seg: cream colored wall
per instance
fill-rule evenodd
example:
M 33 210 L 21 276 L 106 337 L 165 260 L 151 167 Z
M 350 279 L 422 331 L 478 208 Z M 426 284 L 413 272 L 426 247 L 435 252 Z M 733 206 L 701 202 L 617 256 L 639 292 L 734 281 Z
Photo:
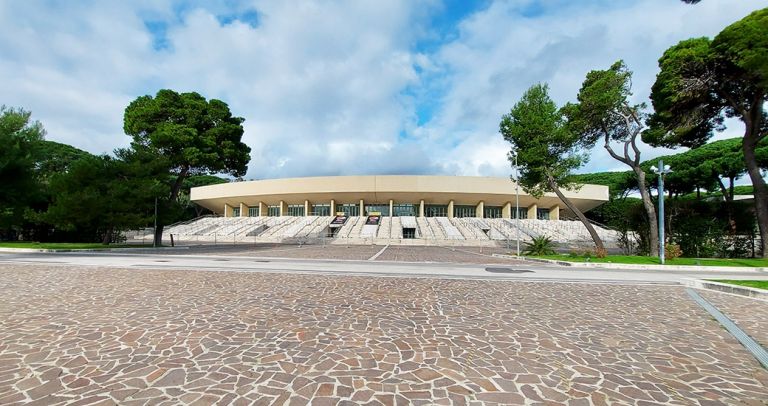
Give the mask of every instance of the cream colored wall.
M 278 179 L 229 183 L 192 188 L 190 197 L 192 201 L 217 213 L 222 213 L 225 204 L 230 207 L 259 205 L 266 216 L 266 205 L 302 204 L 306 201 L 362 202 L 360 201 L 405 203 L 422 204 L 449 204 L 476 205 L 483 200 L 484 205 L 504 206 L 515 198 L 515 183 L 507 178 L 444 176 L 409 176 L 388 175 L 384 176 L 351 176 Z M 562 191 L 576 206 L 586 211 L 608 201 L 608 188 L 600 185 L 584 185 L 579 191 Z M 545 208 L 562 204 L 555 194 L 549 193 L 538 199 L 526 194 L 520 193 L 520 207 L 529 207 L 535 204 Z

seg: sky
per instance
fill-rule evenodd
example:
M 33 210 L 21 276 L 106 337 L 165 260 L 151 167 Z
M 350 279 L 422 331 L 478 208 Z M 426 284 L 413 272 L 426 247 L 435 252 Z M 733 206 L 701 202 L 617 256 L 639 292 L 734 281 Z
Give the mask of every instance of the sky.
M 694 6 L 675 0 L 554 0 L 464 1 L 458 0 L 242 1 L 0 0 L 0 104 L 27 109 L 46 127 L 48 140 L 66 143 L 97 154 L 128 146 L 130 139 L 122 130 L 123 110 L 134 98 L 168 88 L 181 92 L 193 91 L 226 102 L 235 116 L 245 117 L 243 141 L 252 148 L 247 180 L 304 176 L 382 174 L 433 174 L 506 177 L 512 172 L 506 156 L 511 147 L 498 132 L 500 119 L 533 83 L 549 83 L 551 96 L 560 105 L 574 100 L 587 71 L 607 68 L 621 58 L 633 72 L 634 102 L 647 102 L 658 69 L 657 60 L 667 48 L 686 38 L 712 35 L 757 9 L 768 7 L 768 0 L 705 0 Z M 627 170 L 597 146 L 580 172 Z M 715 138 L 739 137 L 744 129 L 738 121 L 728 121 L 729 128 Z M 642 145 L 643 160 L 671 152 Z

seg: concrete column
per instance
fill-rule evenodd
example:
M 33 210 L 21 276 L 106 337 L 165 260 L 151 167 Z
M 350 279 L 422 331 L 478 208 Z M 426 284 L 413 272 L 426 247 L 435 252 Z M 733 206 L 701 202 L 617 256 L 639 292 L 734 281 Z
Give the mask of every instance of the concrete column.
M 424 217 L 424 215 L 425 205 L 424 200 L 420 200 L 419 211 L 418 217 Z
M 511 202 L 506 202 L 502 209 L 502 218 L 504 218 L 508 219 L 512 218 L 511 213 L 512 215 L 512 206 Z
M 240 205 L 240 217 L 247 217 L 248 215 L 248 206 L 241 202 Z
M 305 217 L 309 215 L 310 208 L 310 204 L 308 200 L 305 200 L 304 205 L 305 208 L 304 213 L 305 213 L 304 215 Z
M 260 217 L 264 217 L 268 215 L 267 210 L 268 212 L 267 205 L 262 202 L 259 202 L 258 206 L 259 208 L 259 215 Z
M 537 219 L 537 211 L 538 207 L 537 204 L 532 204 L 532 205 L 528 207 L 527 214 L 527 218 L 530 219 Z
M 281 200 L 279 203 L 279 216 L 283 216 L 287 214 L 287 204 L 283 201 Z
M 224 206 L 224 217 L 231 217 L 232 215 L 232 207 L 225 203 Z
M 336 214 L 336 209 L 335 200 L 331 199 L 330 204 L 330 214 L 333 216 L 337 215 Z
M 484 203 L 485 202 L 481 201 L 477 204 L 476 209 L 476 218 L 484 218 Z
M 550 220 L 559 220 L 560 207 L 559 205 L 555 205 L 550 208 L 550 214 L 549 212 L 550 218 Z
M 362 198 L 360 201 L 360 211 L 359 215 L 362 217 L 365 216 L 364 204 L 364 200 Z
M 389 201 L 389 216 L 392 217 L 393 217 L 393 201 L 391 198 Z
M 450 200 L 447 209 L 447 217 L 449 218 L 453 218 L 454 216 L 454 201 L 452 200 Z

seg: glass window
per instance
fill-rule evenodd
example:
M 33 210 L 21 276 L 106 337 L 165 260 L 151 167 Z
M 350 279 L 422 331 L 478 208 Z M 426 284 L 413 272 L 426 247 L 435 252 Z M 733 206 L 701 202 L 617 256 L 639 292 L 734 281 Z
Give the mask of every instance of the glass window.
M 416 216 L 417 210 L 417 206 L 413 204 L 407 203 L 393 204 L 393 216 Z
M 290 216 L 304 216 L 304 211 L 305 207 L 303 204 L 299 205 L 294 204 L 292 205 L 288 205 L 287 210 L 287 215 Z
M 468 205 L 454 205 L 454 216 L 463 218 L 464 217 L 476 217 L 476 207 Z
M 389 216 L 389 204 L 373 203 L 375 204 L 365 205 L 365 211 L 366 215 L 370 215 L 370 213 L 374 212 L 378 212 L 382 216 Z
M 430 204 L 425 206 L 425 217 L 447 217 L 447 205 L 434 205 Z
M 232 210 L 232 217 L 239 217 L 240 215 L 240 208 L 238 207 L 233 207 Z
M 537 219 L 542 220 L 549 220 L 550 218 L 550 210 L 548 209 L 537 209 Z
M 412 239 L 416 238 L 416 235 L 415 228 L 403 228 L 403 238 L 406 239 Z
M 312 205 L 310 215 L 319 216 L 329 216 L 331 215 L 330 210 L 330 204 L 314 204 L 316 205 Z
M 526 219 L 527 217 L 527 208 L 521 207 L 517 209 L 518 216 L 515 215 L 515 207 L 511 207 L 511 215 L 513 219 L 515 218 Z
M 502 207 L 498 206 L 484 206 L 484 218 L 494 219 L 495 218 L 501 218 L 502 216 Z
M 260 215 L 258 206 L 254 207 L 249 207 L 248 210 L 248 216 L 251 217 L 256 217 Z
M 359 208 L 360 208 L 359 204 L 349 203 L 347 204 L 337 204 L 336 207 L 336 212 L 343 212 L 348 216 L 359 216 L 360 214 Z
M 276 205 L 272 205 L 268 206 L 268 216 L 273 216 L 275 217 L 280 216 L 280 206 Z

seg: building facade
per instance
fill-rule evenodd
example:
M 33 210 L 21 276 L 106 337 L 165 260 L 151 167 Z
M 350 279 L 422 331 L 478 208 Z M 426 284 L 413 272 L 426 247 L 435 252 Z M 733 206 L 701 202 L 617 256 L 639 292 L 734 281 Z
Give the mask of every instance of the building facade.
M 190 198 L 193 202 L 225 217 L 286 216 L 333 216 L 343 213 L 348 216 L 365 216 L 369 215 L 433 217 L 520 218 L 556 220 L 573 215 L 553 192 L 536 198 L 517 189 L 514 182 L 505 178 L 453 176 L 391 175 L 372 175 L 368 176 L 343 176 L 292 178 L 237 182 L 191 188 Z M 564 195 L 580 210 L 587 211 L 608 201 L 608 187 L 598 185 L 584 185 L 577 190 L 563 190 Z

